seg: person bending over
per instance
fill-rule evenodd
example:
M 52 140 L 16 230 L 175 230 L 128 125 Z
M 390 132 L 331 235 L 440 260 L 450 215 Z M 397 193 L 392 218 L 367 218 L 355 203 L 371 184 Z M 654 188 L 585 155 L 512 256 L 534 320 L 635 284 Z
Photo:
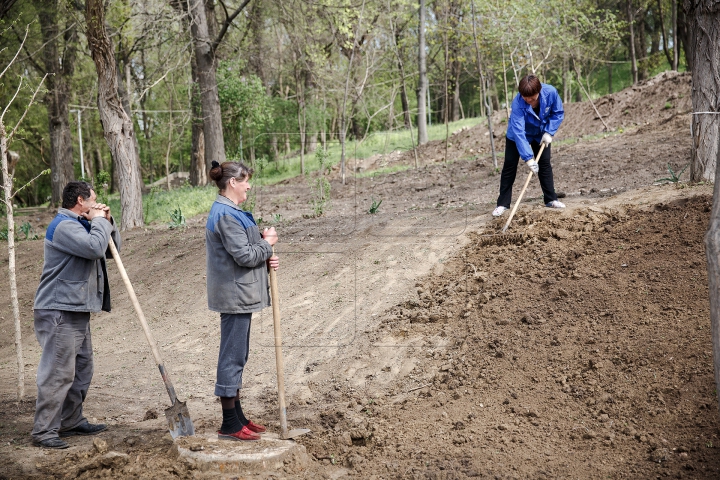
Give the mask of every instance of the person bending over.
M 558 200 L 554 187 L 551 159 L 551 143 L 564 118 L 564 111 L 559 94 L 553 86 L 543 83 L 534 75 L 529 75 L 522 78 L 518 87 L 519 92 L 512 102 L 512 109 L 506 135 L 505 157 L 500 180 L 500 191 L 496 207 L 491 214 L 499 218 L 511 205 L 512 189 L 516 176 L 518 163 L 520 159 L 538 176 L 543 193 L 545 206 L 551 208 L 565 208 L 564 204 Z M 540 149 L 541 143 L 545 143 L 545 149 L 537 162 L 534 158 Z

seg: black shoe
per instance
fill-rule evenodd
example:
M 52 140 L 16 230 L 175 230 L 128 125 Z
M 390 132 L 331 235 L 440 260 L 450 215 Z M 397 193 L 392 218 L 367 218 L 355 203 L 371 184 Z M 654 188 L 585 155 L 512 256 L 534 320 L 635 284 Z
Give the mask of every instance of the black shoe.
M 78 435 L 85 436 L 90 435 L 94 435 L 106 430 L 107 426 L 104 424 L 91 424 L 86 421 L 86 422 L 72 429 L 67 430 L 58 432 L 60 437 L 66 437 Z
M 45 448 L 56 449 L 65 449 L 69 447 L 69 444 L 57 437 L 52 437 L 54 438 L 49 438 L 44 440 L 38 441 L 34 440 L 33 444 L 39 447 Z

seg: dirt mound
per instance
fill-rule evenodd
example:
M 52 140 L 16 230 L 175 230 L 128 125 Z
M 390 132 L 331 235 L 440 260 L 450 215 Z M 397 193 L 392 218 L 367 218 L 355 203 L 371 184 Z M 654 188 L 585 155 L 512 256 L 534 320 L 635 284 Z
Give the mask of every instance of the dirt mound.
M 611 130 L 651 124 L 664 124 L 676 116 L 689 113 L 692 107 L 691 88 L 691 74 L 668 71 L 616 93 L 603 96 L 594 102 L 604 121 Z M 566 114 L 565 119 L 557 135 L 558 140 L 594 134 L 603 133 L 604 127 L 590 102 L 569 103 L 564 106 Z
M 668 71 L 619 92 L 598 98 L 594 103 L 610 130 L 625 129 L 638 126 L 653 125 L 660 128 L 678 116 L 686 114 L 691 111 L 692 102 L 690 86 L 691 74 Z M 468 159 L 482 159 L 489 164 L 492 161 L 488 127 L 485 121 L 474 127 L 462 129 L 453 133 L 449 141 L 447 156 L 451 160 Z M 560 141 L 604 133 L 604 127 L 590 102 L 584 102 L 564 104 L 565 118 L 561 127 L 556 136 L 556 141 Z M 363 170 L 371 170 L 392 164 L 415 165 L 415 155 L 413 151 L 399 153 L 395 152 L 384 155 L 375 155 L 371 161 L 361 162 Z M 440 140 L 430 142 L 417 148 L 418 162 L 421 166 L 445 161 L 445 142 Z M 493 113 L 493 131 L 496 151 L 500 156 L 504 150 L 504 142 L 506 126 L 506 114 L 504 110 Z M 497 162 L 502 166 L 502 155 Z
M 707 332 L 708 302 L 702 238 L 707 226 L 711 198 L 702 196 L 654 206 L 650 211 L 590 207 L 553 219 L 534 211 L 518 219 L 531 240 L 520 246 L 482 247 L 478 236 L 439 274 L 417 283 L 417 298 L 392 309 L 383 326 L 396 336 L 422 336 L 425 345 L 408 353 L 417 359 L 416 367 L 384 397 L 370 398 L 343 389 L 347 404 L 320 414 L 325 433 L 305 444 L 317 458 L 331 458 L 364 476 L 374 473 L 382 477 L 443 478 L 487 477 L 502 478 L 553 478 L 569 476 L 581 478 L 646 478 L 658 476 L 717 478 L 720 462 L 716 454 L 718 425 L 710 340 Z

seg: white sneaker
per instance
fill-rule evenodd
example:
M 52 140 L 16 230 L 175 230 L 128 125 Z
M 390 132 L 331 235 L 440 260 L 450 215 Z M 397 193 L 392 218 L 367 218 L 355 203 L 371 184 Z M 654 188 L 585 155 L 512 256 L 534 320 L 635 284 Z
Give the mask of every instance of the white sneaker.
M 499 217 L 503 215 L 503 214 L 507 209 L 506 207 L 502 206 L 498 206 L 493 210 L 492 215 L 495 217 Z
M 545 206 L 549 208 L 554 208 L 561 209 L 566 207 L 565 204 L 564 204 L 558 200 L 554 200 L 546 204 Z

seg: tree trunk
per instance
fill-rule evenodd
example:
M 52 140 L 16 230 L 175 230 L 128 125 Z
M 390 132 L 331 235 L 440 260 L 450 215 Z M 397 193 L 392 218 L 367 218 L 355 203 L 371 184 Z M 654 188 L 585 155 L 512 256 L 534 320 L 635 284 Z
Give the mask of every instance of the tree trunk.
M 426 11 L 425 0 L 420 0 L 419 11 L 418 44 L 418 56 L 419 74 L 417 91 L 418 109 L 417 123 L 418 131 L 418 144 L 422 145 L 428 142 L 426 100 L 428 84 L 427 74 L 425 32 L 425 19 Z
M 139 163 L 135 146 L 135 135 L 132 121 L 123 108 L 118 92 L 118 78 L 113 48 L 105 28 L 103 0 L 86 0 L 85 16 L 87 27 L 87 36 L 90 50 L 98 76 L 98 109 L 103 127 L 104 135 L 112 154 L 118 172 L 121 207 L 121 229 L 126 230 L 143 225 L 143 214 L 141 192 L 142 182 L 140 176 Z
M 124 83 L 122 73 L 123 70 L 121 62 L 120 63 L 116 57 L 117 86 L 117 90 L 122 106 L 134 129 L 134 125 L 130 100 L 130 85 L 129 78 L 125 77 L 128 81 Z M 133 147 L 135 151 L 135 158 L 137 162 L 138 170 L 140 172 L 140 150 L 138 137 L 133 134 L 132 139 Z M 147 126 L 149 129 L 153 122 L 149 122 Z M 140 175 L 140 181 L 142 187 L 142 175 Z
M 690 177 L 691 182 L 708 181 L 716 181 L 716 168 L 720 151 L 720 99 L 720 80 L 717 75 L 720 68 L 720 4 L 715 0 L 687 0 L 685 5 L 688 16 L 688 28 L 693 34 L 692 42 L 695 47 L 693 51 L 693 63 L 695 67 L 692 73 L 693 112 L 691 124 L 692 142 Z M 716 204 L 713 211 L 717 213 L 715 209 L 720 207 Z
M 485 104 L 487 115 L 489 137 L 494 168 L 498 167 L 494 142 L 494 138 L 492 124 L 492 111 L 491 101 L 488 101 L 488 84 L 485 79 L 483 71 L 479 47 L 475 17 L 475 4 L 474 0 L 471 2 L 472 22 L 472 28 L 473 40 L 476 54 L 477 68 L 479 79 L 481 97 L 480 101 L 481 105 Z
M 319 132 L 315 131 L 308 137 L 306 144 L 307 144 L 306 153 L 310 154 L 314 153 L 317 149 L 318 143 L 318 133 Z
M 687 70 L 692 71 L 694 66 L 693 62 L 694 58 L 693 49 L 694 51 L 693 36 L 692 30 L 689 26 L 691 21 L 688 14 L 686 12 L 689 7 L 683 3 L 683 8 L 678 10 L 678 26 L 677 24 L 678 33 L 685 55 Z
M 672 70 L 677 71 L 678 67 L 679 53 L 678 36 L 677 27 L 678 23 L 677 10 L 677 0 L 671 0 L 672 9 L 671 16 L 672 16 L 671 23 L 672 32 L 673 40 L 673 53 Z
M 631 70 L 633 85 L 638 82 L 638 77 L 637 58 L 636 54 L 635 45 L 634 20 L 632 12 L 632 0 L 626 0 L 626 8 L 628 19 L 629 30 L 630 38 L 629 43 L 631 59 Z
M 507 79 L 507 71 L 504 52 L 504 44 L 501 43 L 501 48 L 503 68 L 503 77 L 505 100 L 505 109 L 508 122 L 511 114 L 511 105 L 512 99 L 509 95 Z M 564 97 L 564 101 L 567 102 L 567 97 Z
M 205 156 L 205 148 L 201 102 L 198 87 L 199 78 L 198 75 L 196 57 L 192 48 L 191 53 L 191 100 L 190 98 L 192 116 L 191 123 L 191 156 L 189 172 L 189 181 L 192 186 L 202 186 L 206 185 L 208 181 L 206 172 L 209 171 L 206 167 Z
M 405 129 L 411 129 L 411 116 L 409 106 L 409 101 L 407 95 L 407 91 L 403 77 L 403 81 L 400 87 L 400 94 L 403 113 L 404 125 Z M 404 74 L 401 69 L 401 74 L 404 78 Z
M 465 116 L 462 113 L 462 108 L 460 98 L 460 90 L 461 86 L 460 82 L 461 66 L 459 61 L 453 61 L 453 67 L 454 73 L 453 80 L 454 86 L 452 107 L 452 115 L 451 117 L 453 122 L 460 120 L 460 118 Z
M 101 150 L 99 146 L 97 146 L 94 151 L 95 155 L 95 163 L 96 173 L 98 173 L 102 171 L 105 171 L 105 166 L 101 152 Z
M 208 28 L 208 22 L 203 0 L 190 0 L 191 32 L 193 37 L 195 54 L 198 72 L 198 79 L 204 124 L 205 158 L 207 171 L 212 161 L 222 163 L 226 161 L 221 115 L 216 76 L 216 63 Z
M 649 76 L 648 62 L 647 55 L 648 57 L 647 40 L 645 30 L 645 19 L 647 15 L 647 10 L 644 9 L 640 11 L 638 23 L 637 24 L 637 33 L 635 36 L 637 42 L 636 51 L 636 55 L 639 51 L 641 61 L 640 59 L 638 63 L 638 81 L 646 80 Z
M 448 74 L 449 52 L 449 45 L 448 32 L 449 26 L 448 21 L 449 13 L 445 7 L 444 9 L 444 19 L 445 21 L 443 38 L 444 44 L 444 87 L 443 112 L 444 114 L 443 119 L 446 129 L 445 147 L 443 160 L 446 164 L 448 161 L 449 133 L 449 93 Z
M 271 146 L 273 153 L 273 160 L 277 162 L 279 158 L 278 144 L 277 139 L 277 134 L 272 133 L 274 134 L 270 134 L 270 140 Z
M 41 29 L 44 44 L 43 49 L 43 61 L 46 73 L 50 74 L 47 80 L 47 86 L 48 92 L 45 97 L 45 103 L 47 107 L 50 143 L 51 188 L 52 188 L 51 202 L 54 207 L 62 202 L 62 192 L 66 184 L 74 179 L 73 153 L 71 132 L 69 122 L 69 108 L 70 94 L 68 81 L 73 76 L 76 53 L 76 34 L 75 26 L 64 32 L 60 32 L 59 21 L 58 0 L 43 1 L 36 0 L 35 5 Z M 65 47 L 61 62 L 61 55 L 59 51 L 59 39 L 65 36 Z
M 12 199 L 12 177 L 9 173 L 7 154 L 7 136 L 4 125 L 0 121 L 0 167 L 2 170 L 2 175 L 4 195 L 4 201 L 6 208 L 7 227 L 8 263 L 8 268 L 10 288 L 10 296 L 14 320 L 16 353 L 18 373 L 17 386 L 18 402 L 24 399 L 24 363 L 22 347 L 22 339 L 16 276 L 15 262 L 14 223 Z
M 691 181 L 714 180 L 714 195 L 709 227 L 705 240 L 708 274 L 710 308 L 714 361 L 714 372 L 717 398 L 720 402 L 720 176 L 717 167 L 720 151 L 720 80 L 717 75 L 720 65 L 720 3 L 716 0 L 686 0 L 684 5 L 688 22 L 688 30 L 693 33 L 692 43 L 695 47 L 693 51 L 692 92 L 694 113 L 692 122 L 693 142 L 692 148 Z
M 172 89 L 174 89 L 174 84 L 172 84 L 170 89 L 168 90 L 170 94 L 169 105 L 170 114 L 169 112 L 168 133 L 168 143 L 166 151 L 165 159 L 165 163 L 166 185 L 167 191 L 170 191 L 172 187 L 171 185 L 170 174 L 169 159 L 171 151 L 172 145 L 173 121 L 173 98 Z
M 658 12 L 659 22 L 661 26 L 662 40 L 662 47 L 667 59 L 670 66 L 674 63 L 668 47 L 668 42 L 667 35 L 665 27 L 664 18 L 662 12 L 662 0 L 657 0 L 658 6 Z M 674 3 L 674 0 L 670 1 Z

